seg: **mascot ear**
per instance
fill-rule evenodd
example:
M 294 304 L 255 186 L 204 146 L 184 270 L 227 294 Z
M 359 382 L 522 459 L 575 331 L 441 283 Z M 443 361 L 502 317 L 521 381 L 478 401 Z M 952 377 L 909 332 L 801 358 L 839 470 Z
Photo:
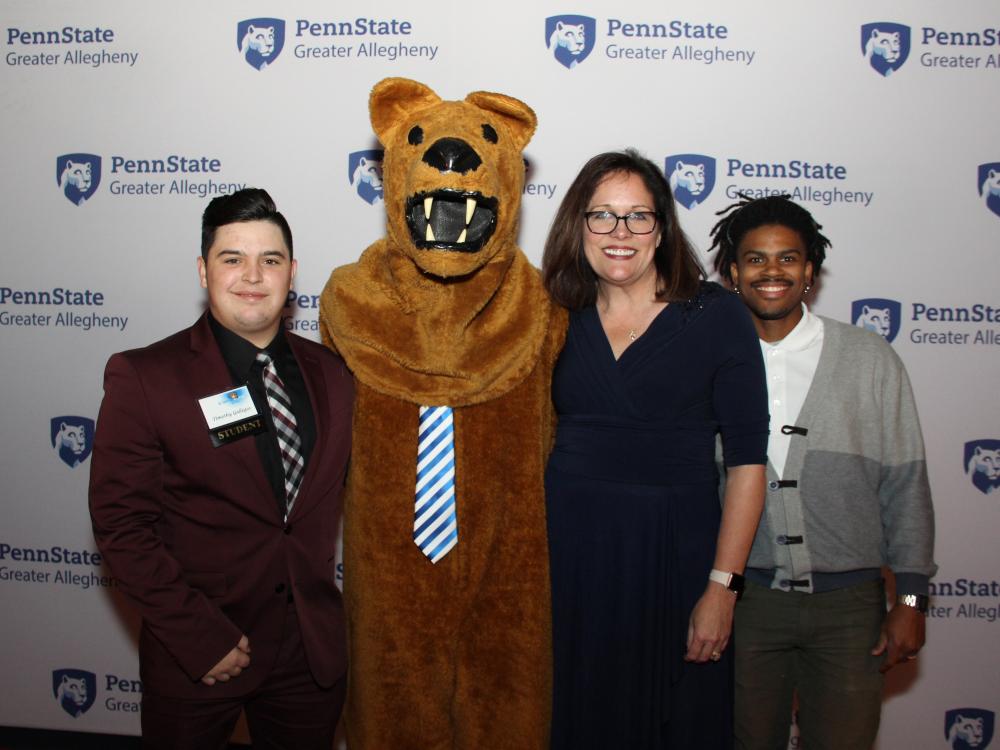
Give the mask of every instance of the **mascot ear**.
M 371 93 L 369 103 L 370 117 L 373 128 L 380 141 L 385 145 L 393 128 L 398 125 L 409 115 L 418 110 L 433 106 L 442 100 L 428 87 L 416 81 L 402 78 L 386 78 L 375 85 Z
M 526 104 L 514 98 L 498 93 L 478 91 L 470 93 L 464 101 L 499 116 L 510 132 L 519 151 L 529 142 L 537 126 L 537 118 L 533 110 Z

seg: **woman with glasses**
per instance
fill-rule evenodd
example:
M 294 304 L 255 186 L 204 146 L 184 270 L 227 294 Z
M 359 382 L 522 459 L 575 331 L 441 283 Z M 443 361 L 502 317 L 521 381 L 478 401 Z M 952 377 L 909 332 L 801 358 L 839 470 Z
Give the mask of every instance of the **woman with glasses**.
M 729 643 L 734 607 L 763 502 L 768 418 L 765 381 L 757 335 L 744 306 L 733 294 L 708 281 L 678 223 L 670 188 L 656 165 L 630 150 L 597 155 L 586 164 L 569 189 L 557 213 L 543 252 L 543 277 L 552 298 L 572 311 L 566 345 L 553 375 L 553 396 L 559 419 L 555 446 L 545 472 L 553 604 L 554 691 L 552 749 L 728 749 L 732 742 L 732 670 Z M 715 452 L 716 433 L 721 433 L 727 474 L 724 509 L 720 509 Z

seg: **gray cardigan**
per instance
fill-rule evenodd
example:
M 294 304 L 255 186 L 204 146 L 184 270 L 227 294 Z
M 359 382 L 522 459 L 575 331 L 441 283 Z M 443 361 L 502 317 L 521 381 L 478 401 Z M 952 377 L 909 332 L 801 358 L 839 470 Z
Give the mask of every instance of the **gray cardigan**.
M 921 432 L 911 387 L 903 364 L 891 346 L 878 334 L 823 317 L 824 337 L 817 369 L 791 435 L 784 476 L 779 478 L 769 463 L 766 504 L 748 562 L 749 573 L 767 574 L 773 588 L 811 592 L 838 588 L 888 565 L 895 573 L 898 593 L 928 593 L 928 580 L 938 569 L 933 561 L 934 519 Z M 784 427 L 771 424 L 772 431 Z

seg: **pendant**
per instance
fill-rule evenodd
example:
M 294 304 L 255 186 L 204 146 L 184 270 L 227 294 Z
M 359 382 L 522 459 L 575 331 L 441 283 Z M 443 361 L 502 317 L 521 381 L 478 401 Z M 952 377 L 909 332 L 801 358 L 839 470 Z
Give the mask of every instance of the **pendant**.
M 629 340 L 630 342 L 634 342 L 637 338 L 636 330 L 633 328 L 629 330 L 628 334 Z

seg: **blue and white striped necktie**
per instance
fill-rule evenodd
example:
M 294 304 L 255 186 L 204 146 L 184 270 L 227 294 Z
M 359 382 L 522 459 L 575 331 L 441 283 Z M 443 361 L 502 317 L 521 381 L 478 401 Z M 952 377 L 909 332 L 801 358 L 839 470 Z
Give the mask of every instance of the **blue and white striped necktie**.
M 456 545 L 458 535 L 455 502 L 455 461 L 453 415 L 452 408 L 445 406 L 419 406 L 418 448 L 414 529 L 414 541 L 431 562 L 436 563 Z

